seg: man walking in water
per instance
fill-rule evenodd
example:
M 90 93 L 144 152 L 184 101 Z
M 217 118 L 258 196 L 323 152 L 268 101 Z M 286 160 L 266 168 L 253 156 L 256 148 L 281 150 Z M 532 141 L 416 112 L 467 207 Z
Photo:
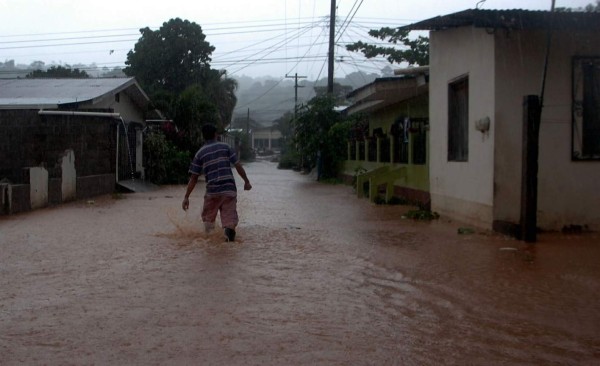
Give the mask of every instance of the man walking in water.
M 250 190 L 252 187 L 244 169 L 241 164 L 235 152 L 228 144 L 216 140 L 216 127 L 211 124 L 207 124 L 202 127 L 202 133 L 205 143 L 197 152 L 189 168 L 190 177 L 182 204 L 183 210 L 187 210 L 189 206 L 189 197 L 196 185 L 200 174 L 205 174 L 206 190 L 202 214 L 202 219 L 207 233 L 214 229 L 216 214 L 220 212 L 221 223 L 224 229 L 226 241 L 235 241 L 235 229 L 238 223 L 237 204 L 237 190 L 231 167 L 232 164 L 244 182 L 244 190 Z

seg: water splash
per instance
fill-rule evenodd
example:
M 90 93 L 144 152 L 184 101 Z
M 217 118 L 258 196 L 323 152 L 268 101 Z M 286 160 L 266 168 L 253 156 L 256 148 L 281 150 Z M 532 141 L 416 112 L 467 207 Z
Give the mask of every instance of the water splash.
M 174 227 L 174 231 L 160 232 L 154 235 L 171 239 L 178 247 L 199 246 L 221 244 L 224 242 L 223 228 L 217 224 L 213 230 L 208 233 L 204 231 L 204 227 L 200 217 L 194 217 L 189 211 L 183 213 L 179 210 L 174 208 L 166 209 L 166 214 L 169 221 Z

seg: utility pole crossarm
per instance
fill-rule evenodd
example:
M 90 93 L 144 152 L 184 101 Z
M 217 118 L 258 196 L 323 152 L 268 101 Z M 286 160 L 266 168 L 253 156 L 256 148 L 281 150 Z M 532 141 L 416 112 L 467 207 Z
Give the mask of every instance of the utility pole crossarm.
M 298 94 L 297 92 L 299 87 L 305 87 L 303 86 L 299 86 L 298 83 L 298 79 L 301 78 L 307 78 L 307 76 L 298 76 L 297 72 L 294 76 L 288 76 L 286 73 L 285 77 L 287 78 L 291 78 L 295 79 L 295 83 L 294 87 L 295 91 L 294 106 L 294 119 L 296 118 L 297 108 L 297 104 Z

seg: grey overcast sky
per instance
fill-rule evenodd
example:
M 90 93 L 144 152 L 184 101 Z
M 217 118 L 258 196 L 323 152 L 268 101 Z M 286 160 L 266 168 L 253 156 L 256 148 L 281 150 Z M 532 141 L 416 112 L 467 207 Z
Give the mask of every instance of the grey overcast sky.
M 198 23 L 202 27 L 207 39 L 216 49 L 212 56 L 214 68 L 227 69 L 230 75 L 266 76 L 270 75 L 276 78 L 295 73 L 314 79 L 326 76 L 327 27 L 330 0 L 147 0 L 143 1 L 119 0 L 90 1 L 86 0 L 0 0 L 0 62 L 13 60 L 18 64 L 28 65 L 35 61 L 41 61 L 47 64 L 95 64 L 100 67 L 123 67 L 128 51 L 132 49 L 139 36 L 139 29 L 145 27 L 157 29 L 169 19 L 177 17 Z M 386 64 L 384 60 L 364 60 L 358 54 L 345 51 L 343 45 L 360 40 L 375 42 L 366 32 L 383 26 L 396 27 L 432 17 L 478 7 L 484 9 L 516 9 L 549 10 L 553 0 L 337 0 L 337 19 L 338 31 L 343 30 L 336 38 L 336 75 L 360 71 L 379 73 Z M 556 0 L 556 7 L 582 7 L 596 0 Z

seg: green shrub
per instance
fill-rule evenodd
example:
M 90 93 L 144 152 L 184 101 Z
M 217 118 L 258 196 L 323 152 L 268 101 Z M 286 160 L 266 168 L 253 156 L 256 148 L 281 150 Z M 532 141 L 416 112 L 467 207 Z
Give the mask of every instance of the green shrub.
M 189 177 L 188 170 L 192 158 L 191 153 L 184 151 L 178 150 L 172 142 L 168 141 L 163 133 L 154 131 L 145 136 L 144 143 L 144 159 L 146 179 L 156 184 L 182 184 L 187 182 Z
M 298 153 L 295 149 L 290 148 L 285 150 L 279 159 L 278 169 L 300 169 L 300 157 Z

